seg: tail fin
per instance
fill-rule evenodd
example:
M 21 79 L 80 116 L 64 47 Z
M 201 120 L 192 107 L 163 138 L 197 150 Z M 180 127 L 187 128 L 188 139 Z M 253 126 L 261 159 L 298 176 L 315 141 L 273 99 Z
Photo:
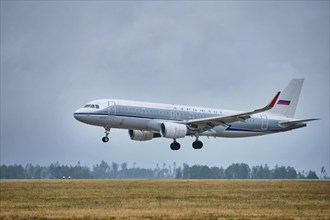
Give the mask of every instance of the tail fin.
M 277 102 L 275 105 L 269 112 L 290 118 L 293 118 L 295 113 L 303 83 L 304 79 L 292 79 L 288 85 L 286 87 L 281 93 Z

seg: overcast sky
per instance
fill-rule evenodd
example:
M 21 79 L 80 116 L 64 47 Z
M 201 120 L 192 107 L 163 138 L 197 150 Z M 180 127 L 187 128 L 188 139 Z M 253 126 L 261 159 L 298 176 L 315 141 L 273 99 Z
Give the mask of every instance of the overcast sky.
M 329 1 L 216 1 L 204 2 L 174 1 L 138 2 L 100 1 L 94 2 L 82 1 L 1 1 L 1 164 L 28 163 L 47 165 L 58 161 L 62 164 L 75 165 L 78 161 L 89 166 L 104 161 L 127 162 L 130 167 L 134 162 L 141 167 L 154 167 L 158 164 L 184 163 L 226 167 L 235 162 L 253 165 L 267 164 L 271 167 L 277 165 L 294 166 L 298 171 L 313 169 L 319 174 L 322 166 L 329 170 Z M 278 90 L 283 89 L 290 80 L 296 77 L 305 79 L 295 118 L 321 118 L 320 121 L 310 122 L 307 127 L 289 132 L 250 138 L 234 139 L 202 137 L 204 144 L 203 150 L 194 150 L 191 146 L 193 138 L 180 139 L 181 147 L 180 151 L 172 151 L 169 146 L 172 140 L 160 138 L 145 142 L 131 141 L 126 130 L 112 130 L 107 144 L 101 142 L 105 129 L 80 123 L 73 118 L 73 112 L 91 100 L 103 98 L 112 98 L 202 106 L 246 111 L 261 107 L 268 103 Z

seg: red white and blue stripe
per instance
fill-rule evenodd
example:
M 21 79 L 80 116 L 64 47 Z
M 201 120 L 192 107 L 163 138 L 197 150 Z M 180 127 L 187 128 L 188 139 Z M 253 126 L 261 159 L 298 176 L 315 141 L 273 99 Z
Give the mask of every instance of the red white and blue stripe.
M 279 100 L 277 103 L 277 104 L 282 105 L 290 105 L 291 101 L 289 100 Z

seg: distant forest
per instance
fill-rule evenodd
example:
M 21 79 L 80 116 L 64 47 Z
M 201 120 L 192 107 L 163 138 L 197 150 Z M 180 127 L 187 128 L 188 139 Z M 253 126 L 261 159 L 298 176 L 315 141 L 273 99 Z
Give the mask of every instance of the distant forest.
M 171 165 L 162 164 L 161 167 L 158 163 L 154 169 L 136 167 L 135 163 L 129 168 L 127 163 L 123 163 L 119 164 L 115 162 L 109 164 L 103 160 L 101 163 L 93 166 L 91 170 L 88 166 L 82 166 L 79 161 L 75 166 L 61 165 L 58 163 L 53 163 L 49 166 L 43 166 L 30 164 L 24 165 L 0 165 L 0 179 L 61 179 L 65 178 L 78 179 L 320 179 L 318 178 L 327 179 L 328 177 L 326 171 L 322 166 L 320 178 L 314 171 L 303 172 L 298 172 L 292 167 L 278 166 L 277 164 L 273 169 L 269 168 L 267 164 L 249 167 L 251 166 L 244 163 L 234 163 L 226 168 L 220 167 L 211 167 L 204 165 L 196 165 L 190 166 L 186 164 L 182 166 L 177 167 L 175 162 Z

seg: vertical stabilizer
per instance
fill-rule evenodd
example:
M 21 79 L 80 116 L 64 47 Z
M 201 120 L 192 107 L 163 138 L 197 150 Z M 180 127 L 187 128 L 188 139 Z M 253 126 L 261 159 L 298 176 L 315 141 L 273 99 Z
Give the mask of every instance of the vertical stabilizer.
M 271 110 L 268 111 L 271 113 L 276 114 L 290 118 L 293 118 L 295 113 L 303 83 L 304 79 L 292 79 L 288 85 L 286 87 L 281 93 L 278 100 L 275 105 Z

